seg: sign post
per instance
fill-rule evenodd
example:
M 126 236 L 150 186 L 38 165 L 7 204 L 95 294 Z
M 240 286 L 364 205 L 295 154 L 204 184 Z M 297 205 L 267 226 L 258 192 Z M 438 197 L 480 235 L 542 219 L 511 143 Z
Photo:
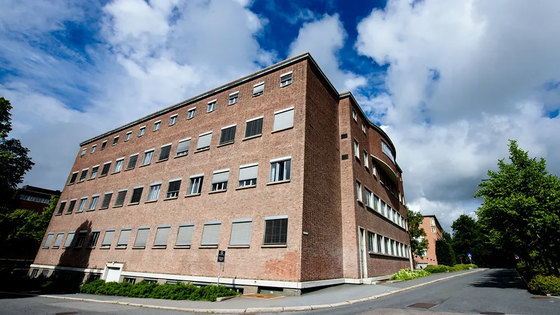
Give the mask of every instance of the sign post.
M 467 253 L 467 255 L 469 259 L 471 266 L 471 270 L 472 268 L 472 257 L 471 253 Z
M 219 268 L 217 282 L 218 287 L 219 285 L 220 279 L 220 275 L 222 266 L 222 262 L 226 261 L 225 260 L 225 255 L 226 251 L 224 250 L 219 250 L 218 253 L 217 261 L 219 264 Z

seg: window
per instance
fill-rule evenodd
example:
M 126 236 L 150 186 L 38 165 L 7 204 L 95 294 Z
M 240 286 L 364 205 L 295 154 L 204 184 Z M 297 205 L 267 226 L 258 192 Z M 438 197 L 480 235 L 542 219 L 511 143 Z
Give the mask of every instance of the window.
M 374 252 L 375 250 L 375 234 L 368 231 L 367 233 L 368 235 L 368 251 L 370 252 Z
M 221 130 L 220 142 L 218 143 L 221 145 L 232 143 L 234 142 L 236 130 L 236 125 L 232 125 L 232 126 L 223 127 Z
M 286 157 L 288 158 L 284 158 L 273 160 L 271 160 L 270 182 L 286 181 L 290 180 L 291 162 L 291 157 Z
M 159 130 L 161 122 L 162 121 L 156 121 L 155 123 L 154 121 L 153 130 L 154 132 Z
M 383 201 L 381 201 L 381 206 L 380 213 L 384 215 L 385 217 L 386 215 L 386 203 Z
M 133 193 L 130 202 L 131 204 L 138 203 L 141 199 L 142 194 L 143 190 L 143 187 L 137 187 L 133 189 Z
M 127 247 L 131 232 L 131 229 L 129 228 L 122 228 L 120 234 L 117 244 L 117 247 Z
M 81 171 L 79 182 L 83 182 L 86 178 L 88 171 L 88 169 L 84 169 L 83 171 L 82 169 L 82 173 Z
M 259 96 L 263 94 L 264 92 L 264 82 L 260 82 L 262 83 L 255 84 L 253 88 L 253 97 Z
M 93 179 L 97 176 L 99 168 L 99 165 L 97 165 L 93 167 L 89 179 Z
M 143 127 L 140 127 L 138 135 L 138 137 L 140 137 L 144 135 L 146 126 L 141 126 Z
M 180 156 L 187 155 L 190 147 L 190 144 L 191 138 L 187 138 L 187 139 L 180 140 L 177 149 L 176 156 Z
M 395 163 L 395 160 L 393 152 L 389 146 L 383 141 L 382 142 L 382 151 L 385 155 L 389 157 L 390 160 L 394 163 Z
M 362 202 L 362 194 L 361 183 L 358 181 L 356 181 L 356 192 L 357 200 L 361 202 Z
M 175 246 L 178 247 L 187 247 L 191 245 L 193 231 L 194 229 L 194 224 L 180 224 L 179 227 Z
M 43 246 L 43 248 L 49 248 L 51 244 L 54 237 L 54 233 L 48 233 L 46 240 Z
M 261 135 L 262 133 L 263 121 L 263 117 L 262 116 L 260 117 L 254 118 L 250 120 L 247 120 L 246 124 L 245 137 L 246 138 L 252 137 L 254 136 Z
M 126 133 L 125 139 L 124 141 L 126 142 L 130 140 L 131 139 L 132 131 L 130 131 Z
M 154 201 L 158 199 L 159 197 L 159 193 L 161 189 L 161 184 L 159 183 L 157 184 L 152 184 L 149 191 L 147 200 L 150 201 Z
M 354 153 L 355 157 L 359 159 L 359 144 L 355 139 L 354 141 Z
M 367 168 L 369 168 L 369 162 L 368 153 L 365 151 L 363 151 L 364 162 L 364 166 Z
M 111 162 L 106 162 L 103 166 L 103 167 L 100 177 L 102 176 L 106 176 L 107 175 L 109 171 L 111 166 Z
M 130 156 L 129 159 L 126 170 L 134 169 L 136 165 L 138 158 L 139 153 L 137 153 Z
M 203 181 L 203 174 L 200 175 L 190 176 L 190 181 L 187 193 L 187 195 L 193 195 L 200 194 L 201 192 L 202 185 Z
M 288 220 L 287 216 L 281 216 L 277 217 L 271 217 L 265 218 L 266 225 L 265 228 L 264 241 L 264 245 L 285 245 L 287 242 L 287 224 Z
M 353 120 L 357 122 L 357 115 L 354 109 L 352 109 L 352 116 Z
M 196 108 L 191 108 L 193 109 L 189 109 L 187 113 L 187 120 L 191 119 L 195 117 L 195 114 Z
M 207 112 L 209 113 L 214 111 L 216 108 L 216 101 L 214 100 L 215 101 L 208 102 L 207 108 Z
M 291 85 L 292 81 L 292 72 L 290 72 L 285 74 L 284 74 L 280 76 L 280 87 L 284 87 L 290 85 Z
M 377 253 L 382 253 L 383 251 L 382 252 L 383 237 L 381 235 L 377 235 L 377 243 L 376 245 L 377 249 Z
M 64 244 L 65 249 L 66 248 L 70 247 L 74 238 L 75 232 L 73 231 L 69 231 L 68 234 Z
M 172 126 L 176 124 L 177 120 L 178 114 L 174 114 L 176 115 L 173 115 L 170 117 L 169 126 Z
M 119 137 L 120 136 L 115 136 L 117 137 L 114 137 L 112 145 L 114 146 L 118 143 Z
M 33 269 L 30 277 L 32 278 L 36 278 L 38 275 L 38 273 L 39 269 Z
M 208 222 L 204 223 L 203 233 L 202 235 L 201 246 L 217 246 L 219 242 L 219 235 L 220 231 L 221 223 L 220 221 L 216 222 Z
M 431 225 L 431 226 L 435 226 L 435 219 L 433 218 L 430 219 Z
M 377 178 L 377 169 L 375 161 L 372 158 L 372 173 L 374 178 Z
M 163 161 L 168 159 L 169 157 L 172 145 L 173 144 L 168 144 L 161 147 L 159 156 L 158 161 Z
M 385 249 L 384 253 L 386 254 L 390 254 L 389 249 L 389 242 L 390 242 L 388 238 L 384 238 L 385 248 Z
M 97 244 L 99 238 L 100 232 L 100 231 L 92 231 L 90 239 L 88 245 L 89 248 L 94 248 Z
M 80 212 L 84 211 L 86 203 L 88 198 L 86 197 L 82 198 L 81 198 L 78 208 L 77 212 Z
M 82 157 L 86 154 L 87 150 L 87 148 L 83 148 L 81 152 L 80 157 Z
M 372 199 L 372 192 L 370 191 L 366 188 L 364 188 L 365 192 L 365 203 L 367 207 L 373 208 Z
M 84 230 L 79 232 L 75 247 L 77 248 L 81 248 L 84 245 L 87 234 L 87 230 Z
M 238 102 L 239 96 L 239 92 L 234 92 L 229 95 L 229 98 L 228 105 L 232 105 Z
M 92 196 L 92 201 L 91 199 L 90 205 L 88 209 L 88 211 L 94 211 L 97 206 L 98 201 L 99 199 L 99 195 L 96 195 Z
M 230 246 L 249 246 L 250 244 L 251 237 L 252 219 L 242 219 L 238 220 L 233 220 L 230 241 Z
M 154 246 L 165 247 L 167 246 L 167 244 L 171 227 L 170 225 L 161 225 L 157 227 L 156 236 L 154 242 Z
M 366 134 L 366 128 L 364 124 L 362 122 L 361 126 L 363 133 Z
M 197 144 L 197 150 L 201 150 L 209 148 L 211 143 L 212 133 L 213 132 L 206 132 L 208 133 L 200 134 L 199 136 Z
M 105 193 L 104 197 L 102 202 L 101 209 L 105 209 L 109 207 L 111 199 L 113 194 L 112 192 L 107 192 L 109 193 Z
M 432 233 L 436 233 L 436 228 L 434 227 L 430 228 L 432 229 Z
M 136 278 L 132 277 L 124 277 L 123 280 L 123 282 L 134 284 L 136 283 Z
M 93 154 L 96 150 L 97 145 L 93 145 L 91 149 L 90 154 Z
M 114 238 L 115 232 L 115 230 L 113 229 L 107 229 L 101 244 L 101 248 L 110 248 L 110 247 L 112 244 Z
M 117 160 L 116 161 L 113 173 L 117 173 L 121 171 L 124 163 L 124 158 L 121 158 Z
M 229 169 L 225 169 L 225 170 L 214 171 L 213 173 L 212 186 L 211 192 L 212 191 L 225 191 L 227 188 L 227 184 L 229 177 Z
M 291 107 L 274 113 L 274 118 L 273 131 L 281 130 L 293 127 L 294 107 Z
M 77 199 L 72 199 L 70 202 L 70 203 L 66 212 L 66 214 L 71 214 L 73 211 L 77 201 Z
M 139 227 L 136 238 L 134 244 L 134 248 L 145 248 L 149 234 L 150 230 L 150 227 Z
M 102 142 L 101 149 L 100 150 L 102 151 L 106 148 L 107 140 L 106 140 Z
M 155 149 L 151 149 L 146 151 L 145 151 L 142 162 L 142 165 L 149 165 L 151 162 L 153 156 L 154 150 Z
M 390 242 L 390 251 L 391 255 L 396 255 L 395 248 L 395 242 L 396 241 L 392 240 Z
M 392 213 L 392 218 L 391 218 L 393 222 L 396 222 L 397 220 L 396 215 L 397 215 L 395 210 L 393 208 Z
M 58 212 L 57 210 L 56 215 L 61 215 L 63 212 L 66 205 L 67 201 L 61 201 L 59 205 Z
M 75 183 L 78 173 L 79 172 L 73 172 L 71 175 L 69 182 L 69 185 L 71 185 Z
M 126 197 L 127 191 L 127 189 L 123 189 L 125 190 L 120 190 L 117 195 L 117 197 L 114 205 L 115 207 L 122 206 Z
M 240 166 L 239 175 L 239 187 L 255 186 L 257 184 L 258 164 L 259 163 L 257 163 L 253 164 Z
M 166 198 L 177 198 L 180 190 L 181 182 L 183 180 L 179 179 L 177 180 L 173 180 L 169 182 L 168 190 L 166 196 Z

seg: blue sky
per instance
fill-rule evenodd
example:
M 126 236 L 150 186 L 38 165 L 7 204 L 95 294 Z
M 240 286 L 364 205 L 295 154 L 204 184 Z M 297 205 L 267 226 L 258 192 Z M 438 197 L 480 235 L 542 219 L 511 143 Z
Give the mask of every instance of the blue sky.
M 533 156 L 545 157 L 553 174 L 560 174 L 559 158 L 560 122 L 560 33 L 549 31 L 560 28 L 556 12 L 560 11 L 560 3 L 551 0 L 538 2 L 495 0 L 349 1 L 173 0 L 147 1 L 142 0 L 74 1 L 0 0 L 0 95 L 12 100 L 14 129 L 11 134 L 30 148 L 35 167 L 25 178 L 25 184 L 62 189 L 78 150 L 79 142 L 157 110 L 302 52 L 309 51 L 339 91 L 351 90 L 371 119 L 384 128 L 397 146 L 397 159 L 404 173 L 406 199 L 409 206 L 426 214 L 436 214 L 446 229 L 462 213 L 473 214 L 480 202 L 471 197 L 488 169 L 495 169 L 497 160 L 507 156 L 507 139 L 515 139 Z

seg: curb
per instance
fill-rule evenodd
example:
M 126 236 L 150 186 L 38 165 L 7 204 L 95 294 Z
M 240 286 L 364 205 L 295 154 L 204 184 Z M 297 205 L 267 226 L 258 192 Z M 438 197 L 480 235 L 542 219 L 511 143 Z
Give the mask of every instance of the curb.
M 431 284 L 487 270 L 486 268 L 479 268 L 472 271 L 460 274 L 438 279 L 404 288 L 359 299 L 330 304 L 303 306 L 269 307 L 238 309 L 201 309 L 165 306 L 149 305 L 117 301 L 108 301 L 84 298 L 64 297 L 52 295 L 29 294 L 5 292 L 7 293 L 19 295 L 34 296 L 57 299 L 78 301 L 100 303 L 122 305 L 156 309 L 188 312 L 205 313 L 228 314 L 255 313 L 273 313 L 286 312 L 307 311 L 345 306 L 349 305 L 373 300 L 414 289 Z

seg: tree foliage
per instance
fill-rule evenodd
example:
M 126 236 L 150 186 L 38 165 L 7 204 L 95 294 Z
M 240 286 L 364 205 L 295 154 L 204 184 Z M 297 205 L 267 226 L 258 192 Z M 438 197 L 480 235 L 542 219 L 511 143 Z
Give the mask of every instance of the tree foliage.
M 456 264 L 455 255 L 454 251 L 450 243 L 448 243 L 445 239 L 441 239 L 436 241 L 435 248 L 437 260 L 439 265 L 453 266 Z
M 428 242 L 425 238 L 421 241 L 418 239 L 425 237 L 426 234 L 423 228 L 420 228 L 420 224 L 421 224 L 423 220 L 423 215 L 419 212 L 415 212 L 407 208 L 408 233 L 409 233 L 411 248 L 412 253 L 423 258 L 424 252 L 428 247 Z
M 12 108 L 10 102 L 3 97 L 0 97 L 0 198 L 4 199 L 8 197 L 8 192 L 10 188 L 12 189 L 16 188 L 18 184 L 22 182 L 24 175 L 31 169 L 34 164 L 28 154 L 29 150 L 22 146 L 21 142 L 17 139 L 8 139 L 8 133 L 12 130 L 11 117 L 11 113 L 10 112 Z
M 520 149 L 516 141 L 510 140 L 509 149 L 511 163 L 506 163 L 505 159 L 498 160 L 498 171 L 488 171 L 488 179 L 484 179 L 479 185 L 480 189 L 476 192 L 475 197 L 483 197 L 482 205 L 477 212 L 481 226 L 489 237 L 489 241 L 496 246 L 520 257 L 533 266 L 539 266 L 551 273 L 557 273 L 560 266 L 560 182 L 558 177 L 549 173 L 546 168 L 546 161 L 542 159 L 530 158 L 527 152 Z

